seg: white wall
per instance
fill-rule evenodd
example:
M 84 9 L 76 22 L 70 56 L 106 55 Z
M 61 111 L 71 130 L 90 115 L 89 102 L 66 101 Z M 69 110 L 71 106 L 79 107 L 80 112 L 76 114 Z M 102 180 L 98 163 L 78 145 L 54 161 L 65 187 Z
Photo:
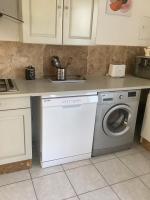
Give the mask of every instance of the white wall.
M 3 16 L 5 17 L 0 18 L 0 40 L 11 41 L 19 41 L 19 23 L 14 20 L 11 20 L 10 18 Z M 16 17 L 18 16 L 18 7 L 17 9 L 18 3 L 17 5 L 18 0 L 0 0 L 0 11 L 2 11 Z
M 116 45 L 123 45 L 136 46 L 140 45 L 141 46 L 150 45 L 150 0 L 133 0 L 132 15 L 129 17 L 106 14 L 106 6 L 107 0 L 98 0 L 100 1 L 99 10 L 99 14 L 97 38 L 97 44 Z M 147 39 L 144 39 L 143 41 L 143 37 Z M 144 17 L 144 16 L 148 16 L 149 17 Z
M 110 15 L 106 14 L 106 6 L 107 0 L 99 0 L 99 18 L 98 23 L 97 40 L 97 44 L 115 45 L 144 46 L 150 45 L 150 0 L 133 0 L 133 4 L 132 13 L 131 17 L 118 16 L 114 15 Z M 0 40 L 17 41 L 19 41 L 19 23 L 16 22 L 11 20 L 6 17 L 2 17 L 4 18 L 0 18 Z M 17 2 L 20 0 L 0 0 L 0 10 L 4 10 L 6 12 L 15 16 L 17 16 Z M 148 39 L 142 40 L 138 38 L 143 38 L 143 34 Z M 147 17 L 143 18 L 145 17 L 143 16 L 149 16 Z

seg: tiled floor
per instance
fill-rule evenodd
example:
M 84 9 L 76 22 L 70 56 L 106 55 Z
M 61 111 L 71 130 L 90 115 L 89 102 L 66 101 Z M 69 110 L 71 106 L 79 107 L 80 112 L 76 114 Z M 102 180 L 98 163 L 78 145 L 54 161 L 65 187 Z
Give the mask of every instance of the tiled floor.
M 136 145 L 132 149 L 125 151 L 103 156 L 98 157 L 87 160 L 62 165 L 45 169 L 41 168 L 36 160 L 33 164 L 33 169 L 4 175 L 0 175 L 0 200 L 150 200 L 150 152 L 148 152 L 141 147 Z

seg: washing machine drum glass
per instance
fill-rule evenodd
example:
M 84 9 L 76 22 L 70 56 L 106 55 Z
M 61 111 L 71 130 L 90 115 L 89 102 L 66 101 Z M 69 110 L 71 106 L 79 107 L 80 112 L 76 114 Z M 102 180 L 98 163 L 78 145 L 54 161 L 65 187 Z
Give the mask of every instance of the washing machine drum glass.
M 131 116 L 131 111 L 129 107 L 125 105 L 118 105 L 109 110 L 106 114 L 103 121 L 103 127 L 104 131 L 107 135 L 116 136 L 114 137 L 123 135 L 127 133 L 130 127 L 129 124 Z

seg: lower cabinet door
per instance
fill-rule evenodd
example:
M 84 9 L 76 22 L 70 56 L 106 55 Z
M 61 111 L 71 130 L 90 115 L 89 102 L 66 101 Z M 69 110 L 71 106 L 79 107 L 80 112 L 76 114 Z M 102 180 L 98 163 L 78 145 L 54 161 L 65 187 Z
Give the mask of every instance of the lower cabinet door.
M 30 108 L 26 109 L 10 110 L 4 111 L 0 111 L 0 165 L 25 160 L 31 159 L 32 155 L 31 146 L 31 113 Z

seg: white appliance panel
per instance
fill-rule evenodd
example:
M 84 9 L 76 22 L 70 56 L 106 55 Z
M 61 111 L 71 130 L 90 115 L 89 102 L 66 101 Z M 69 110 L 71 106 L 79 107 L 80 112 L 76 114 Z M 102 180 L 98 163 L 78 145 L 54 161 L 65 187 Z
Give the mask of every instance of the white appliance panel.
M 73 157 L 75 157 L 75 160 L 81 159 L 85 156 L 82 156 L 84 153 L 86 158 L 91 156 L 95 119 L 96 112 L 97 96 L 91 97 L 80 97 L 64 98 L 56 99 L 56 104 L 52 101 L 48 107 L 47 102 L 45 102 L 47 106 L 42 109 L 42 132 L 41 155 L 41 163 L 47 162 L 51 162 L 50 166 L 53 163 L 58 164 L 62 163 L 69 162 L 69 159 L 65 159 L 70 157 L 70 161 L 73 161 Z M 57 105 L 57 101 L 61 101 L 59 106 Z M 59 162 L 53 162 L 57 160 Z M 79 156 L 79 158 L 76 157 Z

